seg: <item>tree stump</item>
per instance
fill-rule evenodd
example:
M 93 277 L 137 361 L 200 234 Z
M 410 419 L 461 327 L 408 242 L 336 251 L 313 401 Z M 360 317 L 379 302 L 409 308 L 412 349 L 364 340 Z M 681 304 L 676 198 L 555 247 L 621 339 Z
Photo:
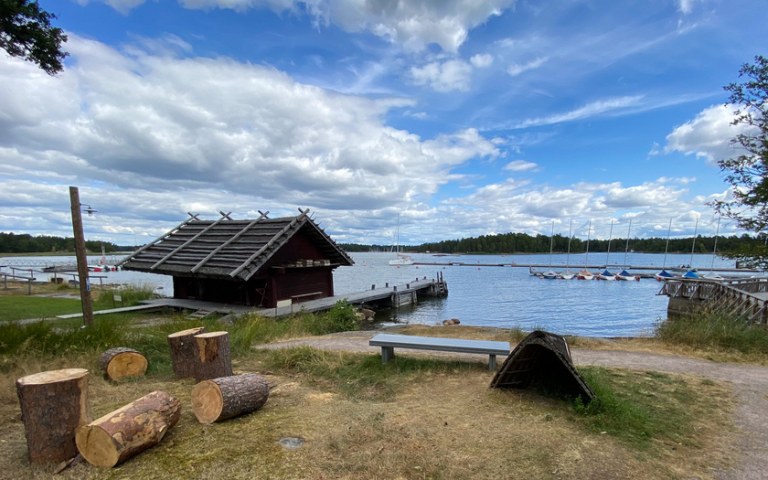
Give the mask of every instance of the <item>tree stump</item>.
M 116 381 L 128 377 L 143 376 L 146 372 L 148 365 L 146 357 L 134 349 L 123 347 L 116 347 L 108 350 L 103 353 L 100 358 L 100 366 L 105 378 L 112 381 Z
M 195 370 L 195 377 L 196 383 L 204 380 L 222 377 L 231 376 L 233 372 L 231 364 L 229 339 L 228 332 L 224 331 L 219 331 L 199 334 L 194 336 L 196 343 L 198 358 Z
M 167 337 L 171 353 L 171 357 L 173 370 L 177 378 L 193 378 L 195 375 L 195 369 L 198 361 L 197 356 L 197 344 L 193 337 L 198 334 L 204 333 L 205 327 L 201 326 L 173 333 Z
M 258 410 L 267 402 L 269 395 L 269 386 L 265 378 L 257 374 L 243 374 L 201 381 L 194 386 L 192 393 L 192 407 L 195 415 L 200 423 L 207 424 L 221 421 Z
M 178 422 L 181 412 L 180 401 L 164 391 L 154 391 L 88 424 L 78 428 L 76 434 L 77 449 L 88 462 L 98 467 L 112 467 L 159 443 L 170 428 Z
M 34 463 L 57 463 L 76 457 L 75 432 L 78 427 L 89 422 L 87 407 L 88 370 L 76 368 L 42 372 L 17 379 L 16 385 L 27 442 L 29 462 Z

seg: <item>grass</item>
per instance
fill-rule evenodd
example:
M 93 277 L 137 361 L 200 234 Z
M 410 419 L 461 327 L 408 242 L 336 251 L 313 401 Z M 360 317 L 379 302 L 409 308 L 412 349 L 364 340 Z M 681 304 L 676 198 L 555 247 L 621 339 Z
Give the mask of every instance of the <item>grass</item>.
M 744 320 L 713 313 L 705 312 L 698 315 L 669 320 L 659 324 L 656 329 L 656 337 L 663 342 L 673 345 L 682 345 L 694 349 L 706 351 L 711 355 L 726 354 L 740 354 L 748 360 L 753 359 L 764 362 L 768 351 L 768 329 L 761 325 L 750 325 Z
M 727 388 L 715 382 L 685 376 L 592 367 L 579 369 L 598 399 L 588 405 L 543 396 L 533 391 L 488 389 L 492 376 L 484 363 L 402 355 L 383 365 L 378 355 L 326 351 L 305 347 L 286 349 L 256 349 L 252 346 L 276 340 L 354 330 L 360 325 L 352 307 L 342 302 L 325 314 L 300 314 L 277 320 L 245 315 L 229 323 L 216 318 L 190 320 L 181 315 L 136 314 L 96 316 L 93 327 L 81 328 L 79 322 L 0 323 L 0 431 L 5 432 L 0 447 L 0 469 L 12 478 L 50 478 L 51 467 L 29 467 L 24 457 L 26 448 L 13 382 L 23 375 L 56 368 L 81 367 L 90 369 L 89 401 L 94 419 L 156 389 L 167 391 L 182 401 L 182 418 L 159 446 L 114 469 L 102 470 L 83 463 L 61 473 L 61 479 L 184 478 L 437 478 L 711 478 L 711 468 L 727 466 L 737 444 L 729 424 L 734 403 Z M 201 426 L 190 412 L 192 381 L 173 379 L 166 335 L 199 325 L 229 332 L 235 372 L 261 372 L 271 384 L 270 399 L 261 411 L 211 426 Z M 98 374 L 98 357 L 105 349 L 116 346 L 134 347 L 148 357 L 150 369 L 144 377 L 114 384 L 107 383 Z M 450 327 L 408 326 L 409 334 L 518 341 L 525 333 L 515 330 Z M 284 450 L 277 441 L 287 436 L 304 438 L 306 444 L 297 450 Z

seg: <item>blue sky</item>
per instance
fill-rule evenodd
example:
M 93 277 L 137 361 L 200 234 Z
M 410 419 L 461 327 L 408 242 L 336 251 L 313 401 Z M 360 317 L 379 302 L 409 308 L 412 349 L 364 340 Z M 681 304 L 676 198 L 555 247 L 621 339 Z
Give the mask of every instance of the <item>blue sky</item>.
M 399 219 L 401 244 L 508 232 L 549 233 L 554 222 L 556 232 L 585 237 L 591 221 L 593 237 L 607 237 L 611 226 L 623 236 L 632 219 L 632 237 L 665 236 L 671 219 L 673 235 L 715 234 L 717 220 L 707 203 L 729 194 L 715 161 L 737 154 L 728 140 L 737 134 L 722 86 L 737 80 L 740 66 L 768 53 L 768 13 L 763 0 L 531 1 L 491 0 L 439 0 L 404 2 L 381 0 L 103 0 L 40 0 L 69 36 L 65 71 L 52 78 L 30 64 L 0 52 L 0 212 L 0 231 L 71 236 L 68 185 L 79 185 L 81 200 L 99 211 L 85 220 L 86 237 L 128 244 L 147 242 L 185 220 L 188 211 L 212 219 L 222 210 L 237 218 L 256 218 L 260 209 L 275 217 L 308 208 L 336 241 L 391 244 Z M 732 223 L 723 219 L 719 234 L 738 233 Z

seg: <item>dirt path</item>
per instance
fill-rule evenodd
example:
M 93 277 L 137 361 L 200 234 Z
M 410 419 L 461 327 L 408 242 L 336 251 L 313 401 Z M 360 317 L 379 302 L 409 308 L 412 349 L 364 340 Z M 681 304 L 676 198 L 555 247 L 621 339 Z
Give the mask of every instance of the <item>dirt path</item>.
M 737 428 L 741 430 L 740 448 L 742 456 L 735 467 L 726 471 L 718 471 L 713 474 L 718 480 L 768 480 L 768 391 L 768 367 L 712 362 L 687 357 L 615 350 L 594 350 L 572 349 L 573 361 L 578 365 L 589 365 L 694 375 L 720 382 L 731 383 L 737 403 L 735 421 Z M 338 334 L 279 342 L 258 347 L 263 348 L 283 348 L 305 345 L 320 349 L 378 353 L 379 347 L 369 347 L 368 341 L 375 332 L 346 332 Z M 453 353 L 411 351 L 419 354 L 437 356 L 463 356 Z

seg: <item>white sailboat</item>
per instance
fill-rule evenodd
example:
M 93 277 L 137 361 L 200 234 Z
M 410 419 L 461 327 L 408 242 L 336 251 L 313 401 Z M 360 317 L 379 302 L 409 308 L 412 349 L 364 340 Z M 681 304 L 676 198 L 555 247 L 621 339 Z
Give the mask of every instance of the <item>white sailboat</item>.
M 591 280 L 595 277 L 588 269 L 588 261 L 589 249 L 591 230 L 591 218 L 588 224 L 588 229 L 586 249 L 584 268 L 577 273 L 576 278 L 579 280 Z
M 599 280 L 612 281 L 616 280 L 615 275 L 608 270 L 607 267 L 609 259 L 611 242 L 612 238 L 613 220 L 610 225 L 609 240 L 607 249 L 606 260 L 606 266 L 603 271 L 594 277 Z
M 569 225 L 569 235 L 567 247 L 566 268 L 565 272 L 561 272 L 557 274 L 557 279 L 570 280 L 576 276 L 570 272 L 569 265 L 570 249 L 571 245 L 572 233 L 572 219 Z
M 630 218 L 628 229 L 625 249 L 624 260 L 624 269 L 620 272 L 615 275 L 616 280 L 625 281 L 639 281 L 640 277 L 636 275 L 633 275 L 626 270 L 627 266 L 627 257 L 631 227 L 632 221 Z
M 664 281 L 675 277 L 674 275 L 666 270 L 666 262 L 668 251 L 671 228 L 672 219 L 670 218 L 664 253 L 662 270 L 658 273 L 654 275 L 657 281 Z
M 410 256 L 402 253 L 401 248 L 399 244 L 399 238 L 400 218 L 398 214 L 398 220 L 396 234 L 395 244 L 392 249 L 396 256 L 394 259 L 389 260 L 389 265 L 396 266 L 403 266 L 412 265 L 414 262 Z

